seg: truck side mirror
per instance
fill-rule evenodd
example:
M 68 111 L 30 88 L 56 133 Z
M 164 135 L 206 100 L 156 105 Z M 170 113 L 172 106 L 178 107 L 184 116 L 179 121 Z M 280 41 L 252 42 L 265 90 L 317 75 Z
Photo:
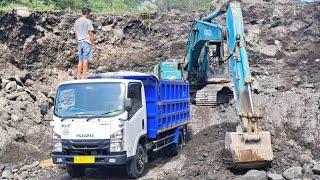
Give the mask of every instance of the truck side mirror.
M 45 121 L 53 121 L 53 119 L 52 118 L 48 116 L 48 112 L 49 106 L 46 104 L 42 104 L 40 105 L 39 105 L 41 116 L 42 114 L 42 120 Z
M 128 113 L 132 108 L 132 102 L 131 98 L 127 98 L 125 101 L 125 109 Z
M 44 104 L 40 104 L 42 105 L 39 105 L 41 115 L 44 117 L 48 112 L 48 105 Z
M 124 111 L 123 115 L 121 115 L 120 119 L 119 117 L 120 123 L 119 125 L 123 126 L 124 125 L 124 121 L 127 121 L 129 116 L 129 113 L 126 111 Z

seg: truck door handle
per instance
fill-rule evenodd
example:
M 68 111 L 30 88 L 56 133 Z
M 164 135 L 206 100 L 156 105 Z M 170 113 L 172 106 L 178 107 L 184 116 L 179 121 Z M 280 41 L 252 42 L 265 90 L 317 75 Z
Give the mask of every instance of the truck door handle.
M 142 119 L 142 129 L 145 129 L 144 124 L 144 119 Z

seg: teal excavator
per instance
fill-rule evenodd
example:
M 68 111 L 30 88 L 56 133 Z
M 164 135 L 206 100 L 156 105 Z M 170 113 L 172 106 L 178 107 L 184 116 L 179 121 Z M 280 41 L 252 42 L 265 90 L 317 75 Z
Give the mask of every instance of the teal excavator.
M 259 125 L 259 121 L 262 117 L 260 113 L 255 110 L 252 95 L 252 86 L 253 80 L 250 71 L 246 47 L 242 13 L 240 3 L 235 0 L 218 8 L 203 18 L 194 21 L 190 30 L 187 45 L 186 55 L 184 60 L 171 59 L 163 62 L 155 66 L 154 72 L 160 79 L 177 80 L 184 80 L 190 82 L 191 102 L 199 106 L 206 106 L 215 107 L 220 104 L 224 104 L 234 99 L 237 112 L 240 122 L 236 129 L 236 132 L 227 132 L 225 137 L 226 163 L 231 168 L 255 168 L 268 166 L 273 159 L 270 133 L 267 131 L 262 131 Z M 226 24 L 220 24 L 213 20 L 222 15 L 225 15 Z

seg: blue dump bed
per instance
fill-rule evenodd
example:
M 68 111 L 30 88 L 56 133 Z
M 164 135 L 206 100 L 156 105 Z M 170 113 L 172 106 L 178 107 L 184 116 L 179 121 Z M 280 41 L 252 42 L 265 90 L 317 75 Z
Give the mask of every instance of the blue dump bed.
M 147 134 L 149 138 L 156 138 L 159 133 L 170 130 L 188 123 L 190 122 L 190 109 L 189 102 L 190 98 L 189 91 L 189 83 L 181 81 L 158 80 L 158 78 L 154 76 L 146 74 L 140 73 L 123 73 L 121 74 L 116 74 L 110 75 L 104 74 L 93 77 L 96 78 L 107 78 L 126 79 L 130 79 L 141 80 L 143 83 L 146 97 L 147 111 Z

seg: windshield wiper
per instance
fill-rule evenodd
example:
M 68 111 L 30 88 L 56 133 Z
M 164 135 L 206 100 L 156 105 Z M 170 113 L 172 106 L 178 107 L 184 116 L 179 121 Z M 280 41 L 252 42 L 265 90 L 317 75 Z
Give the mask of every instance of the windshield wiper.
M 114 110 L 103 113 L 90 117 L 87 118 L 87 122 L 88 121 L 92 119 L 100 117 L 108 114 L 120 111 L 123 111 L 120 109 L 116 109 L 118 110 Z
M 68 119 L 72 119 L 70 118 L 61 118 L 61 122 Z

